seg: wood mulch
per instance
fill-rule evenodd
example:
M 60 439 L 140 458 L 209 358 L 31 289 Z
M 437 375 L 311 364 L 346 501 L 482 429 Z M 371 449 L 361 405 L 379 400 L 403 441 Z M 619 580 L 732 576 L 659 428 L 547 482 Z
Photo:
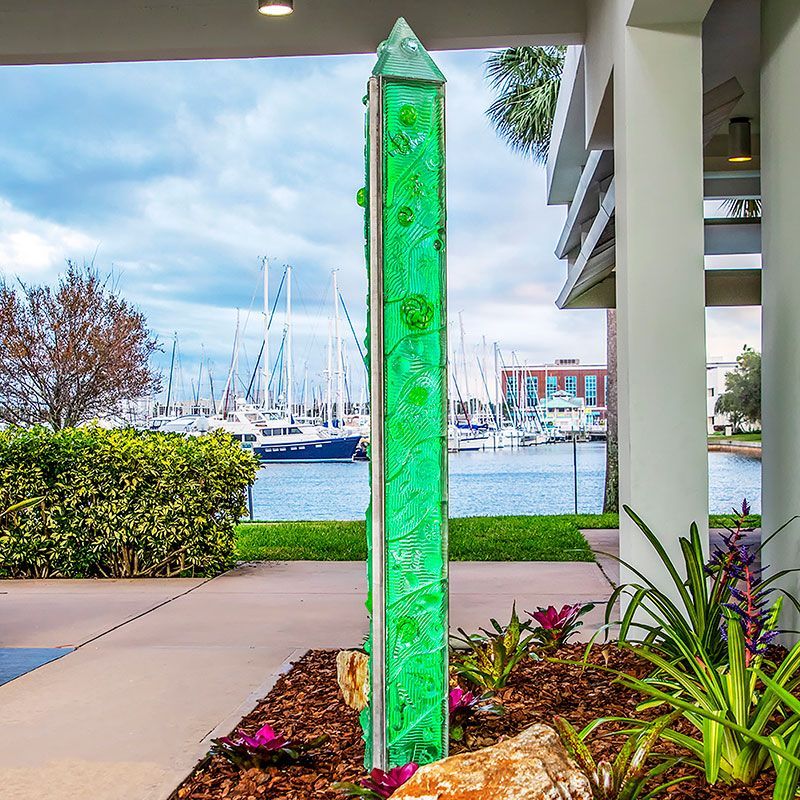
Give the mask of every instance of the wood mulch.
M 313 650 L 305 654 L 288 673 L 281 676 L 268 696 L 239 725 L 250 733 L 267 723 L 288 737 L 303 741 L 327 733 L 330 741 L 308 755 L 305 763 L 284 767 L 239 771 L 218 755 L 203 760 L 173 795 L 173 800 L 262 800 L 342 800 L 342 795 L 330 788 L 334 781 L 354 781 L 364 775 L 363 762 L 364 750 L 357 713 L 348 708 L 341 699 L 336 680 L 335 651 Z M 614 682 L 613 677 L 601 671 L 531 659 L 521 663 L 499 697 L 506 711 L 502 716 L 485 715 L 469 725 L 464 742 L 452 744 L 451 754 L 491 745 L 538 722 L 550 723 L 554 715 L 563 715 L 578 729 L 600 716 L 636 716 L 635 707 L 642 699 Z M 701 777 L 677 785 L 661 796 L 670 800 L 772 800 L 772 779 L 764 779 L 752 786 L 707 786 Z M 642 662 L 631 653 L 611 645 L 593 648 L 591 661 L 642 676 Z M 612 738 L 595 739 L 590 747 L 596 755 L 613 756 L 620 744 Z M 583 657 L 582 645 L 570 645 L 559 651 L 559 657 L 575 660 Z

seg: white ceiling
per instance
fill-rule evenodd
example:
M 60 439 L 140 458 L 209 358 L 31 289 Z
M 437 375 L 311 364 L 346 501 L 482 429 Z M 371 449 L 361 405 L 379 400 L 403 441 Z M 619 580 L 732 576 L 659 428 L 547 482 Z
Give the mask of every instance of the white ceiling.
M 703 68 L 704 92 L 736 76 L 745 93 L 730 116 L 748 116 L 754 120 L 756 131 L 759 114 L 760 92 L 760 0 L 715 0 L 705 20 L 703 28 Z
M 58 63 L 63 62 L 152 60 L 333 54 L 374 52 L 398 16 L 404 16 L 428 49 L 461 49 L 531 43 L 535 44 L 574 43 L 583 40 L 586 0 L 327 0 L 295 0 L 295 14 L 282 18 L 268 18 L 256 13 L 257 0 L 0 0 L 0 64 Z

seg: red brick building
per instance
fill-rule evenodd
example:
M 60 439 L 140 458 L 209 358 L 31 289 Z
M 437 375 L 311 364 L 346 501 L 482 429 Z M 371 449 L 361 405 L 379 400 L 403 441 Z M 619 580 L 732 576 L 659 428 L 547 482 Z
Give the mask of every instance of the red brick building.
M 509 405 L 524 408 L 542 404 L 557 391 L 564 392 L 573 397 L 582 398 L 587 407 L 604 411 L 606 406 L 607 370 L 606 365 L 582 365 L 578 359 L 557 359 L 553 364 L 535 365 L 527 365 L 503 368 L 501 372 L 501 386 L 504 397 Z

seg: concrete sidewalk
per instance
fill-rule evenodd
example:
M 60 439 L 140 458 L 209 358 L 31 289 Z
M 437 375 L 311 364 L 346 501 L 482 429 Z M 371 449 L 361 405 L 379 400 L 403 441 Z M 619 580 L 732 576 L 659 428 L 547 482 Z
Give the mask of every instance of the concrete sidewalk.
M 265 694 L 286 662 L 310 648 L 358 646 L 366 632 L 364 564 L 357 562 L 295 562 L 243 566 L 214 580 L 67 581 L 0 581 L 0 647 L 76 647 L 75 651 L 0 687 L 0 795 L 17 800 L 75 800 L 164 800 L 208 749 L 211 737 L 227 731 Z M 493 616 L 506 621 L 514 599 L 520 610 L 538 605 L 605 599 L 610 587 L 594 563 L 455 563 L 451 565 L 452 626 L 474 629 Z M 593 611 L 587 630 L 600 622 L 600 609 Z

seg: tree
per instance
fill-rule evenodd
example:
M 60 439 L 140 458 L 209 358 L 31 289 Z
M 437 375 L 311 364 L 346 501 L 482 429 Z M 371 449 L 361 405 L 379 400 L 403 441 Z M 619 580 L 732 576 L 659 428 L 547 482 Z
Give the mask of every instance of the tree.
M 606 404 L 607 416 L 606 439 L 606 465 L 603 509 L 604 513 L 619 513 L 619 470 L 618 417 L 617 330 L 616 309 L 607 309 L 606 315 L 607 331 L 607 385 Z
M 734 371 L 727 374 L 725 378 L 726 391 L 718 397 L 715 406 L 715 413 L 727 415 L 735 432 L 740 432 L 745 422 L 753 426 L 760 426 L 761 414 L 761 354 L 746 345 L 737 359 L 737 365 Z
M 0 416 L 0 421 L 16 425 L 44 424 L 56 429 L 74 426 L 98 416 L 118 411 L 123 401 L 137 398 L 160 388 L 160 378 L 150 369 L 149 358 L 158 348 L 157 341 L 148 329 L 143 314 L 121 298 L 116 288 L 89 266 L 79 267 L 68 261 L 67 271 L 60 277 L 57 288 L 0 282 Z
M 497 132 L 513 149 L 542 163 L 547 160 L 558 93 L 560 86 L 566 47 L 540 47 L 520 46 L 492 52 L 486 60 L 487 77 L 497 96 L 488 109 L 487 113 Z
M 566 47 L 539 47 L 521 46 L 492 52 L 486 61 L 487 77 L 497 96 L 486 112 L 497 132 L 513 149 L 543 164 L 547 161 Z M 607 415 L 607 436 L 604 505 L 603 512 L 617 512 L 619 508 L 619 480 L 617 428 L 616 317 L 614 309 L 607 309 L 607 321 L 608 395 L 606 399 Z

